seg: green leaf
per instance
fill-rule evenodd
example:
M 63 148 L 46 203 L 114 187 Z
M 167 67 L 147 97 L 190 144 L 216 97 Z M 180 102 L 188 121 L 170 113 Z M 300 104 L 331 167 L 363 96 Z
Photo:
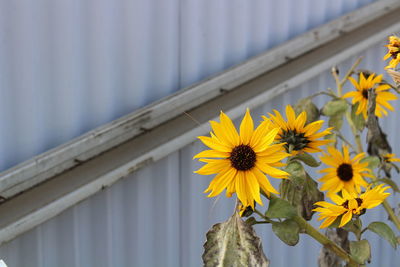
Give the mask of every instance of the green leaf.
M 314 157 L 307 153 L 302 153 L 297 155 L 292 159 L 297 159 L 303 162 L 309 166 L 312 167 L 317 167 L 321 165 L 321 162 L 318 162 Z
M 290 219 L 289 219 L 282 222 L 274 222 L 272 226 L 272 229 L 276 236 L 285 243 L 290 246 L 294 246 L 298 243 L 299 239 L 299 235 L 300 229 L 299 225 L 294 221 Z
M 358 218 L 355 220 L 353 220 L 347 223 L 343 228 L 344 229 L 347 231 L 354 233 L 357 238 L 360 239 L 361 237 L 362 227 L 362 223 L 360 219 Z
M 377 234 L 388 241 L 392 246 L 392 247 L 396 249 L 397 245 L 397 239 L 393 231 L 388 225 L 383 222 L 373 222 L 368 225 L 367 229 Z
M 319 119 L 320 113 L 318 107 L 312 102 L 311 98 L 307 97 L 308 98 L 304 98 L 298 101 L 294 108 L 295 111 L 298 116 L 301 112 L 305 111 L 307 115 L 307 119 L 306 124 L 313 122 Z
M 340 130 L 343 124 L 343 116 L 344 115 L 340 114 L 338 115 L 337 115 L 329 117 L 328 125 L 329 127 L 333 127 L 337 130 Z
M 256 219 L 254 217 L 250 217 L 246 219 L 245 223 L 250 224 L 248 225 L 253 225 L 257 223 Z
M 332 100 L 327 102 L 322 109 L 322 114 L 326 116 L 332 117 L 333 116 L 343 115 L 347 110 L 348 106 L 347 101 L 343 99 L 335 99 L 337 100 Z
M 279 198 L 274 198 L 270 201 L 268 209 L 265 214 L 268 218 L 284 218 L 288 219 L 291 218 L 296 215 L 296 211 L 294 207 L 287 201 Z
M 306 176 L 306 173 L 303 166 L 299 161 L 292 159 L 287 165 L 285 169 L 285 171 L 289 173 L 290 175 L 290 179 L 297 184 L 303 184 Z
M 374 156 L 368 156 L 366 157 L 365 157 L 361 160 L 360 161 L 361 163 L 366 162 L 368 163 L 368 166 L 367 167 L 372 170 L 376 169 L 380 164 L 380 159 L 378 157 Z
M 225 222 L 214 225 L 206 234 L 206 242 L 204 245 L 204 252 L 202 256 L 204 266 L 208 267 L 237 266 L 256 266 L 269 267 L 269 261 L 264 254 L 260 239 L 250 225 L 243 222 L 238 213 L 235 213 L 230 219 Z
M 388 185 L 396 192 L 400 192 L 399 188 L 395 181 L 391 180 L 393 179 L 385 178 L 381 178 L 376 181 L 377 182 L 382 182 Z
M 363 113 L 361 113 L 357 115 L 356 116 L 356 112 L 358 107 L 358 103 L 352 105 L 351 112 L 351 120 L 353 121 L 354 125 L 355 126 L 357 130 L 361 132 L 364 129 L 365 125 L 365 120 L 362 114 Z
M 365 262 L 370 261 L 371 257 L 371 252 L 370 245 L 368 241 L 364 239 L 365 240 L 357 241 L 350 241 L 350 253 L 355 261 L 360 264 L 365 264 Z
M 318 185 L 305 171 L 301 163 L 296 160 L 292 160 L 287 166 L 285 170 L 290 174 L 289 179 L 285 179 L 281 181 L 280 187 L 281 197 L 289 202 L 292 206 L 296 208 L 297 214 L 301 215 L 305 219 L 309 221 L 314 213 L 312 210 L 315 202 L 323 200 L 323 194 L 318 189 Z
M 311 220 L 312 216 L 315 212 L 316 211 L 311 211 L 317 206 L 314 206 L 314 203 L 325 200 L 324 199 L 324 195 L 318 188 L 318 183 L 315 181 L 307 174 L 306 176 L 305 185 L 302 194 L 302 203 L 301 201 L 302 210 L 301 215 L 307 220 Z

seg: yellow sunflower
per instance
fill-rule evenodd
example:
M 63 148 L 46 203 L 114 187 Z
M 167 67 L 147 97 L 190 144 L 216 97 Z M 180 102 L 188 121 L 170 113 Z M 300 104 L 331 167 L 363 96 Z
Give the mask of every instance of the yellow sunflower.
M 270 118 L 263 116 L 265 122 L 270 120 L 275 127 L 281 127 L 275 139 L 277 141 L 285 144 L 284 146 L 287 152 L 293 155 L 304 152 L 308 152 L 313 153 L 322 151 L 319 147 L 332 141 L 328 140 L 319 140 L 320 138 L 332 133 L 329 131 L 333 128 L 329 128 L 323 131 L 319 132 L 324 122 L 323 120 L 319 120 L 306 125 L 307 116 L 305 111 L 302 112 L 296 117 L 294 110 L 290 105 L 286 105 L 286 113 L 287 121 L 285 121 L 281 114 L 276 110 L 274 110 L 275 115 L 269 113 Z
M 353 215 L 360 215 L 364 213 L 366 209 L 371 209 L 381 204 L 390 194 L 384 191 L 389 188 L 389 186 L 383 187 L 383 185 L 381 184 L 372 189 L 367 189 L 366 192 L 358 196 L 354 193 L 350 194 L 345 190 L 342 191 L 342 197 L 335 194 L 329 196 L 335 204 L 323 201 L 317 202 L 314 205 L 321 206 L 312 210 L 315 211 L 320 212 L 318 220 L 326 219 L 320 226 L 320 228 L 325 228 L 332 224 L 339 216 L 342 216 L 339 227 L 343 227 L 352 219 Z
M 385 68 L 385 69 L 394 68 L 400 63 L 400 39 L 398 36 L 392 35 L 394 36 L 389 36 L 389 44 L 385 46 L 388 48 L 388 53 L 384 56 L 383 60 L 388 60 L 386 59 L 392 58 L 388 65 Z
M 384 155 L 383 156 L 383 160 L 388 163 L 391 162 L 400 162 L 400 159 L 399 158 L 395 158 L 395 154 L 393 153 L 389 153 Z
M 260 194 L 260 188 L 267 194 L 273 193 L 280 194 L 270 183 L 265 174 L 269 175 L 276 178 L 287 178 L 289 174 L 276 168 L 285 165 L 280 161 L 288 156 L 283 149 L 283 144 L 272 144 L 279 130 L 278 128 L 271 128 L 268 121 L 262 123 L 255 129 L 248 109 L 240 125 L 240 135 L 236 130 L 234 125 L 228 116 L 221 111 L 219 123 L 215 121 L 210 121 L 213 132 L 210 133 L 212 137 L 200 136 L 199 138 L 203 143 L 211 149 L 203 151 L 193 157 L 200 158 L 199 161 L 208 163 L 195 172 L 202 175 L 208 175 L 217 174 L 211 182 L 209 186 L 204 192 L 210 192 L 209 197 L 217 196 L 226 188 L 226 194 L 229 198 L 235 192 L 242 203 L 244 207 L 251 206 L 254 210 L 254 201 L 262 205 Z
M 320 157 L 320 160 L 327 165 L 332 166 L 318 172 L 325 173 L 323 177 L 318 180 L 324 184 L 320 187 L 322 191 L 328 191 L 328 194 L 336 193 L 344 189 L 351 193 L 361 192 L 360 186 L 366 187 L 367 183 L 363 177 L 371 177 L 370 171 L 367 167 L 369 163 L 359 163 L 364 157 L 366 153 L 361 153 L 352 158 L 350 158 L 348 147 L 343 144 L 343 153 L 330 145 L 327 149 L 328 153 L 323 152 L 323 156 Z
M 390 92 L 389 91 L 390 86 L 387 84 L 378 85 L 382 80 L 382 75 L 375 76 L 374 73 L 365 78 L 364 74 L 360 72 L 359 79 L 358 83 L 353 77 L 349 77 L 350 81 L 357 90 L 346 93 L 343 97 L 348 98 L 352 97 L 352 104 L 359 103 L 356 114 L 362 113 L 364 118 L 367 119 L 368 97 L 368 89 L 374 88 L 376 86 L 375 90 L 376 94 L 376 104 L 375 115 L 382 118 L 382 114 L 387 116 L 388 114 L 385 108 L 394 112 L 394 108 L 387 102 L 389 101 L 397 99 L 397 96 Z

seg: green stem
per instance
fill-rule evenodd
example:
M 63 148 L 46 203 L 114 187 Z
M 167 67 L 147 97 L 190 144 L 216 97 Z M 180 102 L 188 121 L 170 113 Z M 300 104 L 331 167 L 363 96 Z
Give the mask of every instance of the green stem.
M 333 252 L 347 262 L 348 262 L 349 266 L 353 266 L 355 267 L 359 265 L 350 257 L 350 256 L 345 250 L 332 241 L 324 235 L 322 234 L 316 229 L 301 217 L 297 215 L 297 216 L 293 217 L 292 219 L 296 221 L 301 228 L 305 230 L 305 232 L 325 247 L 332 251 Z
M 384 207 L 390 218 L 400 232 L 400 221 L 398 217 L 395 214 L 389 203 L 388 204 L 387 200 L 384 200 L 384 202 L 382 204 Z
M 359 133 L 356 128 L 352 120 L 349 112 L 346 112 L 346 117 L 350 126 L 356 142 L 357 146 L 357 153 L 362 153 L 363 151 L 361 140 Z M 396 216 L 387 200 L 384 200 L 382 204 L 384 207 L 389 216 L 392 221 L 396 226 L 399 231 L 400 229 L 400 219 Z M 372 179 L 374 182 L 378 179 L 374 176 Z
M 349 263 L 348 267 L 356 267 L 358 266 L 346 251 L 317 230 L 300 216 L 298 215 L 297 215 L 292 218 L 298 224 L 300 228 L 304 229 L 305 233 L 309 235 L 325 247 L 327 248 L 333 252 L 344 260 Z M 253 211 L 256 213 L 267 222 L 273 222 L 261 212 L 256 209 Z M 276 196 L 272 195 L 271 194 L 270 199 L 277 198 Z
M 363 148 L 360 135 L 351 117 L 351 115 L 349 111 L 347 111 L 346 114 L 346 118 L 353 134 L 355 139 L 356 145 L 357 153 L 361 153 L 363 152 Z
M 387 200 L 384 200 L 382 204 L 387 213 L 389 217 L 395 225 L 398 230 L 400 231 L 400 221 L 399 217 L 395 214 L 391 206 L 388 202 Z M 374 174 L 371 178 L 373 182 L 377 182 L 378 180 L 378 179 Z

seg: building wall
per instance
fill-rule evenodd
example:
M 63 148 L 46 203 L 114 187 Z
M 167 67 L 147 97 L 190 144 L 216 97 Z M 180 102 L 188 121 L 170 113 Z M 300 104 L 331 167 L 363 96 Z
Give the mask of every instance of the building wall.
M 249 1 L 239 0 L 113 0 L 35 0 L 0 0 L 0 172 L 32 157 L 66 142 L 94 128 L 133 111 L 180 89 L 241 62 L 310 29 L 373 1 L 369 0 L 338 0 L 334 1 L 320 0 L 253 0 Z
M 198 141 L 195 142 L 155 163 L 142 169 L 48 221 L 0 247 L 0 256 L 11 266 L 53 267 L 74 266 L 84 267 L 91 266 L 129 266 L 148 267 L 153 266 L 174 267 L 178 266 L 189 267 L 202 266 L 201 258 L 206 231 L 214 224 L 225 220 L 231 215 L 234 207 L 234 198 L 228 199 L 223 196 L 209 199 L 202 193 L 212 178 L 192 173 L 202 165 L 192 160 L 193 156 L 205 147 Z M 276 238 L 269 225 L 255 227 L 261 237 L 265 253 L 271 261 L 271 266 L 300 266 L 315 267 L 320 245 L 306 236 L 302 236 L 298 245 L 294 247 L 289 247 Z M 321 70 L 321 74 L 291 91 L 272 100 L 251 112 L 255 120 L 273 109 L 284 110 L 284 106 L 325 88 L 335 86 L 328 70 Z M 372 247 L 372 266 L 397 266 L 400 259 L 399 253 L 392 249 L 388 243 L 371 233 L 366 233 Z M 382 42 L 361 53 L 365 58 L 360 67 L 382 72 L 385 63 L 381 61 L 385 49 Z M 400 155 L 399 140 L 395 139 L 400 113 L 396 112 L 381 120 L 384 130 L 388 133 L 394 152 Z M 387 219 L 384 209 L 380 207 L 367 212 L 363 218 L 365 227 L 368 222 Z M 339 69 L 343 74 L 357 58 L 353 57 L 340 64 Z M 351 140 L 349 128 L 344 127 L 343 132 Z M 322 96 L 316 99 L 320 107 L 324 100 Z M 400 111 L 400 104 L 398 100 L 394 107 Z M 346 91 L 352 88 L 349 82 L 345 87 Z M 389 200 L 394 203 L 396 198 L 392 195 Z M 319 226 L 314 217 L 313 225 Z M 395 175 L 394 179 L 398 181 L 399 175 Z

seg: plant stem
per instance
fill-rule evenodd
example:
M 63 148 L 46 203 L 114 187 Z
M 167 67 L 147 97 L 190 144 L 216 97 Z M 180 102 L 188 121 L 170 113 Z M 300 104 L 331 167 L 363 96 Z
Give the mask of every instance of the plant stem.
M 387 201 L 388 200 L 384 200 L 384 202 L 382 204 L 384 207 L 390 218 L 400 232 L 400 221 L 399 219 L 394 212 L 390 205 Z
M 398 230 L 400 231 L 400 219 L 396 215 L 393 210 L 391 206 L 388 202 L 387 200 L 384 200 L 382 204 L 388 214 L 389 217 L 395 225 Z M 372 182 L 377 182 L 378 180 L 378 178 L 374 175 L 370 178 L 374 181 Z
M 353 266 L 355 267 L 359 265 L 350 257 L 350 256 L 346 251 L 317 230 L 300 216 L 296 215 L 296 216 L 292 218 L 297 222 L 299 226 L 305 230 L 305 232 L 325 247 L 332 251 L 344 260 L 350 264 L 347 266 Z
M 353 134 L 355 139 L 357 151 L 357 153 L 361 153 L 363 152 L 363 148 L 360 135 L 351 117 L 351 115 L 349 111 L 346 111 L 346 118 Z
M 356 67 L 360 64 L 363 58 L 364 57 L 359 57 L 348 71 L 345 75 L 341 81 L 339 85 L 340 85 L 341 88 L 344 85 L 348 79 L 353 73 L 354 72 Z
M 351 114 L 347 111 L 346 113 L 346 117 L 348 122 L 350 126 L 356 142 L 357 148 L 357 153 L 362 153 L 363 149 L 360 136 L 351 118 Z M 384 200 L 382 204 L 384 207 L 389 216 L 392 221 L 396 226 L 399 231 L 400 231 L 400 220 L 393 211 L 393 210 L 387 200 Z M 374 182 L 377 181 L 377 177 L 373 176 L 375 177 L 371 178 Z
M 344 249 L 339 246 L 321 233 L 300 216 L 297 215 L 290 219 L 292 219 L 298 224 L 300 228 L 304 229 L 305 233 L 312 237 L 321 244 L 336 254 L 340 257 L 347 262 L 349 267 L 357 267 L 357 264 Z M 256 209 L 253 211 L 256 213 L 267 222 L 273 222 L 261 212 Z M 277 197 L 271 194 L 270 199 L 277 198 Z

